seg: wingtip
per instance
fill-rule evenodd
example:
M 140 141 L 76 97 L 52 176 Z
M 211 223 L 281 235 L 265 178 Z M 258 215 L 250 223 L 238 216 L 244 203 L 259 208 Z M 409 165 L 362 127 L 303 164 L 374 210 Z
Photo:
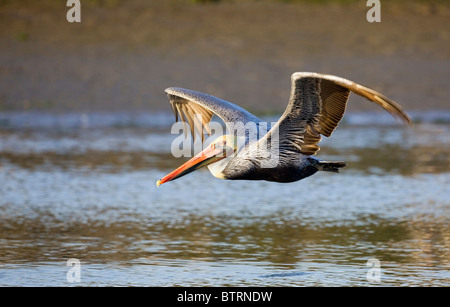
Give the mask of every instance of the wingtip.
M 407 125 L 408 128 L 413 128 L 415 125 L 412 119 L 408 116 L 407 121 L 406 120 L 405 125 Z
M 391 114 L 395 118 L 396 118 L 411 129 L 414 125 L 414 122 L 407 112 L 404 111 L 402 106 L 395 101 L 372 89 L 359 84 L 355 83 L 356 87 L 361 92 L 354 92 L 376 103 Z
M 402 110 L 401 113 L 403 115 L 401 119 L 402 119 L 403 123 L 409 128 L 413 128 L 415 124 L 414 121 L 408 113 Z

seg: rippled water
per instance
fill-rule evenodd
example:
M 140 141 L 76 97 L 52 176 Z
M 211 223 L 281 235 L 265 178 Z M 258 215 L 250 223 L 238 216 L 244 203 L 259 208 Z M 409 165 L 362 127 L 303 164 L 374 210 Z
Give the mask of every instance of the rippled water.
M 227 181 L 214 178 L 207 170 L 201 170 L 157 188 L 155 182 L 187 159 L 171 157 L 170 146 L 175 137 L 167 127 L 149 127 L 139 124 L 127 125 L 116 118 L 104 125 L 91 125 L 95 118 L 81 118 L 81 124 L 60 126 L 38 115 L 41 125 L 10 125 L 10 118 L 2 120 L 3 128 L 0 132 L 0 286 L 176 286 L 368 286 L 372 285 L 403 286 L 450 286 L 450 125 L 420 123 L 412 130 L 396 125 L 342 125 L 331 138 L 322 140 L 319 158 L 348 161 L 348 165 L 340 174 L 320 173 L 299 182 L 286 184 L 245 181 Z M 65 266 L 71 257 L 80 260 L 80 281 L 70 284 L 66 274 L 73 267 Z M 368 282 L 369 259 L 378 259 L 380 266 L 380 282 Z

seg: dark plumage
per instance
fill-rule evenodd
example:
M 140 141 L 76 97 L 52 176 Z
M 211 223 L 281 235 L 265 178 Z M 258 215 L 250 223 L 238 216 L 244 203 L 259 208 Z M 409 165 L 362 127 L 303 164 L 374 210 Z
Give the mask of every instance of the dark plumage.
M 293 73 L 291 80 L 291 92 L 289 102 L 285 111 L 276 124 L 272 126 L 265 125 L 266 130 L 260 130 L 263 121 L 244 109 L 229 102 L 207 94 L 180 88 L 170 88 L 166 90 L 177 120 L 189 123 L 193 137 L 199 133 L 204 141 L 204 129 L 210 134 L 208 125 L 214 113 L 225 122 L 228 132 L 226 136 L 219 138 L 201 153 L 170 174 L 158 181 L 157 185 L 180 177 L 196 169 L 207 165 L 214 176 L 224 179 L 264 180 L 280 182 L 290 182 L 299 180 L 309 176 L 320 170 L 334 172 L 345 166 L 345 162 L 322 161 L 313 156 L 318 152 L 321 135 L 329 137 L 342 119 L 350 93 L 353 92 L 377 104 L 404 123 L 411 126 L 413 122 L 397 103 L 378 92 L 349 80 L 336 76 L 305 72 Z M 196 125 L 195 114 L 202 115 L 202 121 Z

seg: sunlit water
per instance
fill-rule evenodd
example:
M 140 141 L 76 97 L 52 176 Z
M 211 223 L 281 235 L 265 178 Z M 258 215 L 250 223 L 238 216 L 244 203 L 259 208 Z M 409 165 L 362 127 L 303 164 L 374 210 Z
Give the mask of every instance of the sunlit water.
M 171 143 L 178 136 L 170 134 L 170 126 L 151 126 L 114 116 L 106 124 L 95 126 L 96 116 L 82 115 L 59 123 L 57 118 L 36 115 L 31 123 L 11 124 L 15 119 L 3 117 L 0 135 L 0 286 L 320 286 L 450 286 L 450 125 L 423 123 L 410 130 L 396 124 L 370 125 L 346 124 L 336 130 L 332 138 L 322 140 L 319 157 L 332 160 L 345 160 L 349 164 L 340 174 L 320 173 L 301 181 L 288 184 L 245 181 L 227 181 L 214 178 L 207 170 L 201 170 L 157 188 L 155 182 L 187 159 L 171 156 Z M 80 279 L 71 284 L 66 275 L 72 267 L 66 265 L 69 258 L 80 260 Z M 380 282 L 367 280 L 370 258 L 379 261 Z

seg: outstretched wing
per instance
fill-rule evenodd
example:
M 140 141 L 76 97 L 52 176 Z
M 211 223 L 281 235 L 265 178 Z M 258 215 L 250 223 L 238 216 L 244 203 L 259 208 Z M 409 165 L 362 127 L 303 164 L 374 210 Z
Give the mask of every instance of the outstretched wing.
M 297 151 L 307 155 L 314 155 L 319 149 L 318 143 L 321 141 L 321 135 L 329 137 L 337 126 L 342 118 L 345 111 L 350 92 L 353 92 L 377 104 L 407 125 L 412 125 L 412 120 L 402 109 L 397 103 L 383 95 L 371 89 L 346 79 L 335 76 L 315 73 L 301 72 L 299 73 L 294 73 L 291 78 L 291 93 L 289 102 L 285 111 L 279 120 L 260 142 L 267 141 L 277 133 L 280 153 L 282 150 L 289 151 Z
M 177 121 L 180 120 L 185 123 L 189 123 L 194 142 L 196 133 L 200 133 L 203 142 L 204 138 L 203 128 L 210 134 L 209 123 L 214 114 L 221 118 L 226 124 L 228 129 L 235 129 L 235 124 L 239 123 L 245 125 L 250 122 L 259 123 L 261 120 L 246 110 L 236 105 L 229 102 L 207 94 L 191 90 L 180 88 L 172 87 L 165 90 L 168 95 L 171 104 Z M 201 123 L 194 117 L 199 115 L 201 116 Z M 237 131 L 237 135 L 245 133 L 244 131 Z

